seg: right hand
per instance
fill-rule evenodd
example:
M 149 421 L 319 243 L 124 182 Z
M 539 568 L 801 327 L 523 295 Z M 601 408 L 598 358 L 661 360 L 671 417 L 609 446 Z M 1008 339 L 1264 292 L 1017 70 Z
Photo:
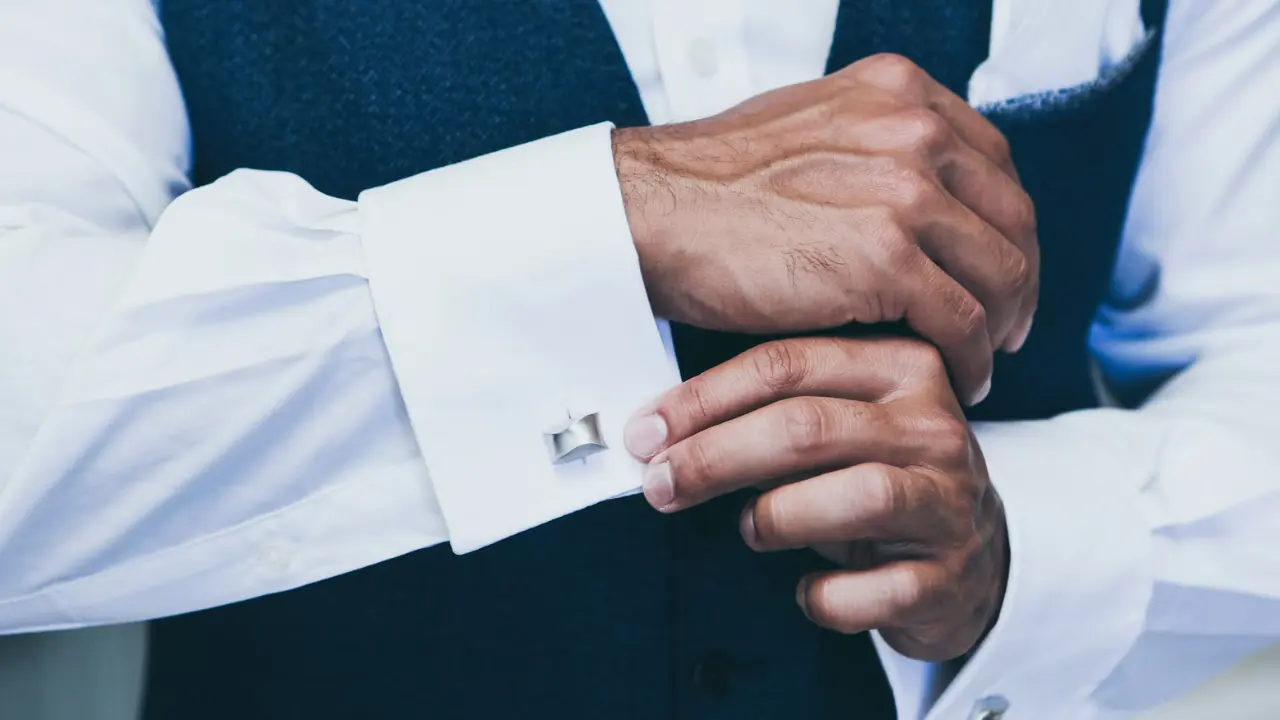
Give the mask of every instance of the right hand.
M 703 328 L 754 333 L 786 333 L 901 320 L 941 350 L 958 393 L 970 402 L 980 401 L 989 387 L 994 349 L 1017 350 L 1028 335 L 1038 296 L 1039 255 L 1033 205 L 1019 183 L 1004 136 L 981 115 L 902 56 L 882 55 L 867 58 L 827 77 L 763 94 L 719 115 L 690 123 L 615 130 L 614 152 L 626 210 L 651 302 L 657 315 Z

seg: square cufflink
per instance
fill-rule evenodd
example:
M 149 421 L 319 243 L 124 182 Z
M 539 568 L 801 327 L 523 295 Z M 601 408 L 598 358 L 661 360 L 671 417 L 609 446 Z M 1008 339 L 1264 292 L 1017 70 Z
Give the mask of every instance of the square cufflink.
M 600 430 L 598 413 L 591 413 L 577 417 L 571 416 L 564 422 L 544 432 L 544 436 L 551 462 L 555 464 L 563 464 L 583 459 L 608 448 Z

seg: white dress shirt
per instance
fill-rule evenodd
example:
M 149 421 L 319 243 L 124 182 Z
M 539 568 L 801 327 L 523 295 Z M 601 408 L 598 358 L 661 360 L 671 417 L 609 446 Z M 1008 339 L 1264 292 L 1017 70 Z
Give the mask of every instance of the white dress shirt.
M 292 175 L 244 170 L 189 193 L 190 137 L 181 97 L 150 0 L 8 0 L 0 8 L 0 625 L 1 634 L 146 619 L 282 591 L 447 540 L 463 553 L 639 487 L 640 470 L 621 450 L 620 427 L 632 410 L 678 380 L 673 360 L 647 304 L 615 179 L 607 125 L 587 128 L 376 188 L 353 203 L 323 196 Z M 1154 295 L 1101 315 L 1091 342 L 1105 376 L 1118 386 L 1181 371 L 1140 410 L 1091 409 L 1040 422 L 992 423 L 975 428 L 1008 513 L 1012 567 L 1001 620 L 941 698 L 929 695 L 931 668 L 879 647 L 903 718 L 958 718 L 983 697 L 998 697 L 1036 720 L 1114 717 L 1156 704 L 1280 636 L 1280 416 L 1280 92 L 1280 1 L 1172 0 L 1153 128 L 1135 190 L 1112 294 L 1123 302 L 1160 273 Z M 835 20 L 837 0 L 601 0 L 654 123 L 702 117 L 766 90 L 822 74 Z M 1144 37 L 1136 0 L 996 0 L 990 58 L 970 81 L 976 104 L 1087 82 L 1123 58 Z M 571 413 L 600 412 L 612 450 L 567 467 L 549 465 L 540 432 Z

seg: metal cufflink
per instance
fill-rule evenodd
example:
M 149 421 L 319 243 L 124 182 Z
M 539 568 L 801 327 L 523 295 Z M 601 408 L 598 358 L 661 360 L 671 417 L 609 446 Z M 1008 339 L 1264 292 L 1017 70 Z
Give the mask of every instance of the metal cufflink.
M 599 418 L 597 412 L 577 417 L 570 416 L 565 422 L 543 433 L 552 464 L 563 464 L 584 459 L 589 456 L 608 449 L 599 427 Z

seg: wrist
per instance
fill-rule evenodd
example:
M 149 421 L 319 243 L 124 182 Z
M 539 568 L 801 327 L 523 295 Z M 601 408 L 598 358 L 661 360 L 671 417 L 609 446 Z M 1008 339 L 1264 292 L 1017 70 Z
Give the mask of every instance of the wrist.
M 614 161 L 628 224 L 636 250 L 643 279 L 655 313 L 668 318 L 671 309 L 664 299 L 660 280 L 664 276 L 663 267 L 667 264 L 669 241 L 672 235 L 669 229 L 680 205 L 675 188 L 671 181 L 671 169 L 664 162 L 654 142 L 652 128 L 616 128 L 612 135 Z

